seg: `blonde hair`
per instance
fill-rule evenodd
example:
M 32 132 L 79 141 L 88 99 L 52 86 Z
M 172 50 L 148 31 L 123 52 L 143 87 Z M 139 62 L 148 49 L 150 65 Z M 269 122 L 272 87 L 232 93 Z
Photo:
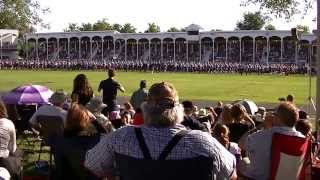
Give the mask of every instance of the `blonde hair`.
M 221 119 L 223 123 L 224 124 L 228 124 L 232 123 L 232 119 L 231 112 L 232 105 L 231 104 L 227 104 L 224 106 L 223 107 L 221 115 Z

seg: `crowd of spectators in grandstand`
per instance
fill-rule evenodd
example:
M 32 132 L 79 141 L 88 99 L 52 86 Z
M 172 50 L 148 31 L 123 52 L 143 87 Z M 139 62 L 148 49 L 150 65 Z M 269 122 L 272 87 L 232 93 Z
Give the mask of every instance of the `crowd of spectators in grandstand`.
M 74 61 L 66 60 L 46 61 L 32 60 L 28 60 L 24 61 L 18 60 L 6 60 L 0 61 L 0 69 L 15 70 L 23 69 L 36 70 L 104 70 L 110 68 L 127 71 L 141 71 L 164 72 L 186 72 L 209 73 L 239 73 L 243 74 L 252 73 L 256 73 L 260 74 L 265 73 L 275 73 L 282 74 L 280 73 L 291 74 L 307 74 L 309 71 L 308 65 L 284 64 L 277 63 L 273 64 L 247 63 L 248 64 L 217 62 L 201 62 L 169 61 L 144 61 L 146 62 L 138 61 L 132 61 L 112 60 L 108 61 L 92 60 L 88 60 L 82 59 L 80 60 L 72 60 Z M 312 67 L 312 72 L 316 71 Z
M 41 125 L 37 118 L 41 116 L 58 116 L 64 128 L 62 134 L 55 134 L 57 139 L 50 145 L 54 154 L 55 166 L 54 176 L 58 179 L 98 179 L 104 177 L 119 177 L 126 179 L 233 179 L 247 177 L 251 179 L 269 179 L 272 169 L 273 135 L 277 133 L 309 141 L 308 137 L 312 137 L 312 126 L 306 113 L 295 106 L 293 96 L 289 95 L 286 100 L 280 103 L 272 113 L 261 107 L 255 112 L 250 112 L 243 104 L 224 104 L 220 101 L 216 106 L 199 108 L 191 101 L 187 100 L 180 103 L 178 93 L 173 85 L 166 82 L 153 84 L 147 91 L 147 81 L 141 80 L 139 89 L 133 93 L 130 101 L 121 106 L 117 102 L 117 91 L 125 91 L 122 85 L 115 79 L 116 75 L 114 70 L 108 70 L 108 79 L 101 81 L 98 89 L 102 91 L 103 98 L 95 97 L 88 78 L 83 74 L 78 74 L 74 80 L 74 87 L 69 102 L 67 95 L 61 90 L 56 91 L 50 99 L 51 105 L 42 105 L 29 120 L 33 130 L 43 133 Z M 5 105 L 0 102 L 0 119 L 1 137 L 0 148 L 0 162 L 16 162 L 16 141 L 14 125 L 8 118 Z M 19 168 L 7 164 L 2 164 L 15 179 L 19 179 Z M 308 171 L 299 171 L 300 175 L 306 175 Z M 281 142 L 285 144 L 290 142 Z

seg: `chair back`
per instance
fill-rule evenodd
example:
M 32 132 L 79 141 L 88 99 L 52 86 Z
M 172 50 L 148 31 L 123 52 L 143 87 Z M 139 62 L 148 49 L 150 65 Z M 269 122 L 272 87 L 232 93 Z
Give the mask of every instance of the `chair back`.
M 100 178 L 98 178 L 83 166 L 85 160 L 85 156 L 88 150 L 93 148 L 100 140 L 101 136 L 100 134 L 89 136 L 74 136 L 66 137 L 66 136 L 59 138 L 59 142 L 56 146 L 56 151 L 54 156 L 56 169 L 57 179 L 67 179 L 88 180 L 96 180 Z
M 285 179 L 296 180 L 304 180 L 308 179 L 308 176 L 311 171 L 311 140 L 308 138 L 303 138 L 295 136 L 292 136 L 275 133 L 272 140 L 271 162 L 270 175 L 269 180 L 281 180 Z
M 63 134 L 64 126 L 63 119 L 59 116 L 50 116 L 41 115 L 37 116 L 37 122 L 39 123 L 40 129 L 40 135 L 43 139 L 46 146 L 47 145 L 51 146 L 54 142 L 55 137 L 60 136 Z

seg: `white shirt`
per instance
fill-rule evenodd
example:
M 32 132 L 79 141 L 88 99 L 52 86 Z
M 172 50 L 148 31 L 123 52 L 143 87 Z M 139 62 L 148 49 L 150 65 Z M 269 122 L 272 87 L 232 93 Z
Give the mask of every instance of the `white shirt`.
M 248 168 L 244 174 L 250 178 L 255 179 L 263 180 L 267 180 L 269 177 L 270 169 L 271 151 L 272 141 L 272 137 L 274 133 L 278 133 L 286 135 L 301 137 L 305 137 L 303 135 L 294 128 L 286 127 L 273 127 L 273 128 L 266 130 L 259 131 L 253 134 L 249 135 L 247 139 L 247 143 L 245 144 L 245 148 L 249 156 L 250 162 L 250 164 Z
M 16 150 L 16 132 L 15 127 L 12 121 L 8 119 L 4 118 L 0 119 L 0 157 L 4 157 L 5 158 L 9 156 L 9 153 L 14 153 Z
M 37 116 L 41 115 L 52 116 L 58 116 L 62 118 L 63 122 L 65 122 L 66 121 L 67 111 L 66 111 L 60 107 L 48 105 L 43 105 L 37 110 L 29 120 L 30 124 L 34 125 L 37 124 Z

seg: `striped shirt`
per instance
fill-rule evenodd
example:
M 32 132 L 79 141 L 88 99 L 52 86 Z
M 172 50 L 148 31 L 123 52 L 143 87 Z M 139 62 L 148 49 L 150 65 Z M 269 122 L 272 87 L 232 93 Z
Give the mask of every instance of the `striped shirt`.
M 14 153 L 16 150 L 16 134 L 15 127 L 12 121 L 5 118 L 1 118 L 3 119 L 0 119 L 0 157 L 6 158 L 8 157 L 10 153 Z
M 216 176 L 216 179 L 227 179 L 231 176 L 235 169 L 236 165 L 235 157 L 231 153 L 209 134 L 201 131 L 193 130 L 183 137 L 167 157 L 168 160 L 180 160 L 189 158 L 193 158 L 201 156 L 209 157 L 213 159 L 213 171 Z M 102 177 L 113 171 L 114 153 L 126 155 L 131 157 L 143 159 L 143 155 L 138 144 L 138 143 L 133 126 L 128 126 L 118 130 L 102 139 L 96 146 L 87 153 L 85 162 L 85 166 L 95 174 Z M 167 128 L 153 128 L 142 126 L 142 131 L 146 144 L 150 152 L 152 159 L 158 159 L 160 154 L 168 143 L 180 130 L 185 129 L 183 125 L 176 125 L 175 127 Z

